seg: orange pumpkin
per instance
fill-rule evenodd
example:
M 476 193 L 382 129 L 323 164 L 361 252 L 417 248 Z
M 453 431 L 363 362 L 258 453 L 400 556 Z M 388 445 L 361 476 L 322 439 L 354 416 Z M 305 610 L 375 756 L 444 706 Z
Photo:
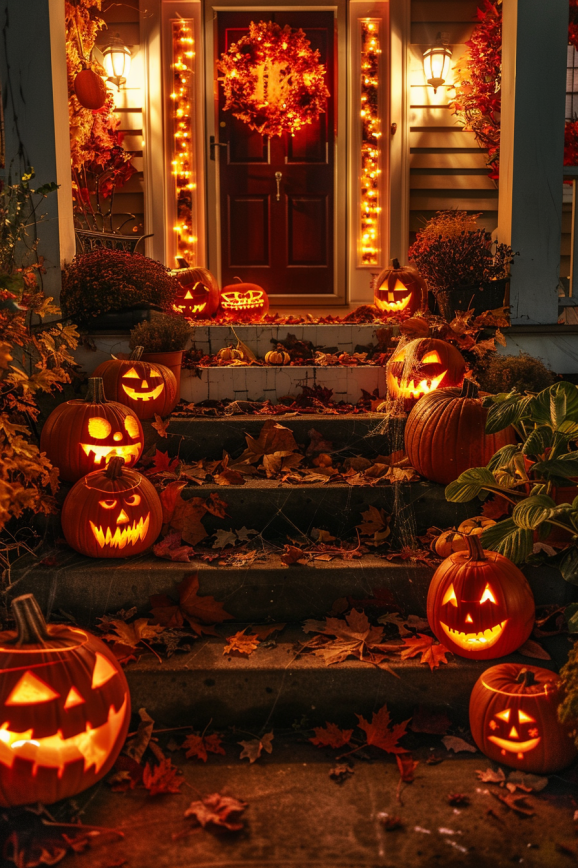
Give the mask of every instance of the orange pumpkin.
M 220 292 L 218 284 L 215 278 L 209 270 L 201 267 L 194 267 L 175 270 L 171 273 L 177 278 L 180 287 L 176 294 L 172 307 L 174 311 L 192 319 L 206 319 L 212 317 L 217 311 L 220 301 Z
M 236 321 L 261 321 L 269 309 L 269 300 L 267 294 L 263 288 L 256 284 L 242 282 L 240 278 L 236 277 L 237 283 L 223 287 L 221 294 L 221 308 L 223 312 L 231 314 Z
M 401 266 L 397 259 L 393 259 L 391 266 L 386 268 L 380 273 L 375 282 L 374 295 L 375 306 L 388 318 L 404 316 L 410 316 L 418 310 L 423 307 L 427 294 L 427 286 L 417 270 L 409 266 Z
M 411 409 L 419 399 L 430 392 L 442 387 L 451 387 L 461 385 L 466 371 L 466 364 L 460 352 L 452 345 L 442 340 L 431 338 L 419 338 L 402 344 L 395 350 L 386 366 L 386 380 L 389 401 L 402 400 L 405 411 Z
M 477 746 L 491 760 L 528 773 L 547 775 L 561 771 L 573 762 L 577 755 L 572 728 L 558 721 L 558 707 L 564 697 L 559 677 L 556 673 L 540 667 L 503 662 L 484 671 L 472 689 L 469 708 L 469 718 L 472 735 Z
M 278 345 L 276 350 L 272 350 L 266 353 L 264 360 L 265 360 L 266 364 L 274 366 L 282 366 L 290 364 L 290 354 L 286 351 L 282 345 Z
M 411 465 L 428 480 L 446 485 L 456 479 L 464 471 L 473 467 L 485 466 L 499 448 L 517 442 L 514 429 L 510 427 L 489 436 L 485 431 L 487 412 L 478 396 L 478 387 L 471 380 L 465 379 L 462 388 L 439 388 L 419 400 L 409 414 L 404 435 L 406 451 Z
M 106 400 L 102 378 L 95 377 L 88 379 L 88 392 L 85 400 L 71 400 L 58 405 L 45 422 L 41 433 L 40 450 L 46 453 L 52 464 L 58 468 L 60 479 L 67 482 L 74 482 L 96 469 L 104 467 L 114 455 L 123 457 L 127 466 L 133 466 L 139 459 L 143 451 L 144 439 L 142 427 L 135 412 L 121 403 Z
M 86 68 L 78 73 L 74 81 L 74 88 L 75 94 L 79 102 L 83 107 L 94 111 L 98 111 L 105 105 L 107 93 L 106 86 L 104 79 L 90 68 Z
M 474 516 L 474 517 L 466 519 L 459 524 L 458 531 L 464 534 L 469 535 L 469 534 L 480 535 L 488 528 L 496 525 L 496 521 L 484 516 Z
M 165 366 L 140 360 L 143 352 L 143 347 L 136 347 L 128 360 L 112 359 L 99 365 L 94 372 L 94 376 L 102 378 L 106 392 L 112 399 L 133 409 L 140 419 L 151 419 L 156 414 L 164 417 L 170 413 L 179 399 L 175 374 Z
M 123 458 L 112 458 L 104 471 L 99 470 L 89 474 L 77 482 L 68 493 L 63 505 L 61 519 L 63 532 L 68 544 L 80 553 L 95 558 L 123 558 L 138 554 L 146 550 L 156 541 L 162 526 L 162 508 L 159 497 L 153 485 L 138 472 L 123 467 Z
M 525 577 L 511 561 L 498 553 L 483 550 L 478 534 L 464 537 L 469 550 L 456 552 L 443 561 L 434 574 L 429 587 L 427 601 L 427 616 L 431 629 L 442 644 L 455 654 L 472 659 L 486 660 L 512 653 L 528 639 L 534 625 L 535 609 L 533 595 Z
M 0 634 L 0 805 L 6 807 L 40 802 L 46 804 L 74 796 L 95 783 L 109 772 L 124 743 L 130 720 L 130 696 L 125 676 L 115 657 L 101 640 L 84 630 L 66 625 L 46 624 L 35 598 L 29 594 L 13 599 L 12 608 L 17 628 Z
M 240 348 L 236 348 L 231 346 L 223 347 L 217 352 L 216 356 L 218 360 L 228 362 L 246 360 L 244 351 Z
M 463 533 L 453 530 L 447 530 L 431 541 L 430 550 L 440 557 L 445 558 L 458 551 L 463 551 L 467 549 L 467 544 L 465 541 Z

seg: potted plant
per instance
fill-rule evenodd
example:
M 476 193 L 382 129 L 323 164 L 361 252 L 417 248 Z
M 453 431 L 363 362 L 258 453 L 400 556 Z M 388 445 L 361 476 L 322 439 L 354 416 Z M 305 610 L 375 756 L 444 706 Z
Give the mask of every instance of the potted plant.
M 174 372 L 177 381 L 177 385 L 180 389 L 180 380 L 183 352 L 194 332 L 185 319 L 179 316 L 156 314 L 148 321 L 138 324 L 131 331 L 129 344 L 132 351 L 138 347 L 143 347 L 142 360 L 164 365 Z
M 476 226 L 479 214 L 472 215 L 462 211 L 448 211 L 437 213 L 417 235 L 416 240 L 409 250 L 409 256 L 427 282 L 434 296 L 441 314 L 449 321 L 454 318 L 456 311 L 474 310 L 475 315 L 503 306 L 509 277 L 509 270 L 514 255 L 511 247 L 493 241 L 489 232 Z
M 86 328 L 129 328 L 137 323 L 150 318 L 151 310 L 169 310 L 179 285 L 164 265 L 141 254 L 100 248 L 87 253 L 78 255 L 64 268 L 62 281 L 61 304 L 64 316 L 69 317 Z

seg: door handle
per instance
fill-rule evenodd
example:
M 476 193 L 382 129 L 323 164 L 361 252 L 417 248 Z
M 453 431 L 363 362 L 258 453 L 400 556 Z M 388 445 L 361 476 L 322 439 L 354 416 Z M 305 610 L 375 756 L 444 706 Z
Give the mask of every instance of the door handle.
M 215 136 L 211 135 L 209 139 L 210 160 L 215 161 L 215 148 L 227 148 L 228 144 L 227 142 L 222 143 L 215 140 Z
M 280 201 L 280 185 L 282 178 L 282 172 L 278 171 L 276 172 L 275 173 L 275 178 L 277 187 L 276 198 L 277 201 Z

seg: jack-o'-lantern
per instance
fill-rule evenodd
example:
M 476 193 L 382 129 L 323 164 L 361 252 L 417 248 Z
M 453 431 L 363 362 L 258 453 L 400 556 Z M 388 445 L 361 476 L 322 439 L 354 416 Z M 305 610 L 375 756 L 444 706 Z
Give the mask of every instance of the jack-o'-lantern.
M 445 559 L 455 552 L 467 550 L 467 544 L 464 538 L 464 533 L 453 530 L 449 530 L 443 532 L 430 543 L 430 551 Z
M 86 476 L 74 485 L 65 499 L 61 516 L 63 533 L 69 545 L 80 553 L 95 558 L 125 558 L 143 552 L 156 541 L 162 527 L 162 508 L 159 497 L 153 485 L 144 477 L 133 469 L 123 468 L 123 458 L 112 458 L 104 471 L 96 471 Z
M 502 447 L 517 442 L 514 428 L 508 427 L 494 434 L 486 434 L 487 411 L 478 395 L 478 386 L 469 379 L 465 379 L 461 388 L 439 388 L 421 399 L 410 412 L 404 434 L 405 446 L 410 463 L 426 479 L 446 485 L 458 478 L 461 473 L 473 467 L 485 466 L 493 455 Z
M 452 345 L 442 340 L 431 338 L 419 338 L 402 344 L 395 350 L 386 366 L 386 381 L 389 399 L 394 401 L 399 399 L 403 400 L 404 409 L 408 410 L 423 396 L 442 387 L 449 387 L 461 385 L 466 371 L 466 364 L 460 352 Z
M 141 456 L 144 443 L 142 427 L 135 412 L 121 403 L 106 400 L 101 378 L 93 377 L 88 380 L 88 392 L 85 400 L 72 400 L 58 405 L 48 418 L 41 432 L 40 449 L 45 452 L 53 465 L 59 469 L 60 480 L 74 482 L 86 474 L 103 467 L 115 456 L 123 457 L 127 466 L 133 466 Z
M 267 294 L 263 288 L 256 284 L 242 282 L 240 278 L 235 277 L 238 283 L 223 287 L 220 304 L 222 311 L 231 315 L 238 321 L 261 321 L 269 309 L 269 300 Z
M 116 659 L 103 642 L 93 635 L 74 626 L 46 624 L 35 598 L 29 594 L 13 599 L 12 608 L 17 628 L 0 634 L 0 805 L 6 807 L 40 802 L 47 804 L 76 795 L 107 774 L 123 746 L 130 720 L 130 697 L 126 679 Z
M 496 658 L 513 652 L 529 638 L 534 623 L 535 607 L 532 592 L 524 575 L 509 559 L 495 552 L 483 551 L 479 535 L 464 536 L 468 549 L 451 554 L 436 570 L 429 586 L 427 602 L 427 616 L 431 629 L 442 644 L 459 656 L 480 660 Z
M 140 360 L 143 352 L 143 347 L 136 347 L 128 360 L 112 359 L 99 365 L 94 372 L 94 376 L 102 377 L 105 390 L 109 397 L 133 409 L 140 419 L 151 419 L 156 414 L 164 417 L 173 410 L 178 400 L 177 383 L 174 373 L 163 365 Z
M 276 350 L 272 350 L 266 353 L 264 360 L 267 365 L 276 366 L 282 366 L 290 364 L 290 354 L 286 351 L 282 345 L 278 345 Z
M 425 282 L 416 270 L 409 266 L 401 266 L 397 259 L 393 259 L 391 266 L 386 268 L 380 273 L 375 282 L 374 297 L 375 306 L 388 318 L 404 316 L 410 316 L 418 310 L 422 308 L 427 294 L 427 288 Z
M 80 71 L 76 76 L 74 83 L 74 88 L 75 94 L 79 102 L 83 107 L 94 111 L 98 111 L 105 105 L 107 93 L 106 86 L 103 78 L 91 69 L 87 68 Z
M 217 311 L 220 301 L 220 291 L 217 281 L 208 269 L 197 267 L 178 269 L 171 273 L 177 278 L 179 285 L 172 307 L 175 312 L 192 319 L 206 319 L 212 317 Z
M 529 773 L 547 775 L 560 771 L 573 762 L 577 754 L 571 727 L 559 722 L 557 710 L 564 697 L 559 677 L 556 673 L 540 667 L 503 662 L 484 671 L 472 690 L 469 708 L 470 728 L 477 747 L 492 760 Z

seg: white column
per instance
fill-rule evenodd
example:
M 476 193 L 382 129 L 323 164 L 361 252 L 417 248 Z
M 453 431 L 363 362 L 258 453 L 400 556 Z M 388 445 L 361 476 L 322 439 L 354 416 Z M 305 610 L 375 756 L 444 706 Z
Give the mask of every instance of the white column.
M 47 216 L 38 224 L 39 252 L 45 259 L 46 274 L 42 277 L 45 294 L 58 299 L 60 290 L 60 272 L 62 263 L 73 258 L 75 248 L 72 203 L 65 38 L 64 0 L 36 0 L 32 3 L 21 0 L 0 0 L 1 43 L 0 58 L 0 78 L 5 108 L 6 167 L 4 176 L 16 182 L 29 165 L 36 171 L 32 187 L 55 181 L 60 185 L 57 193 L 49 196 L 41 206 L 40 213 Z
M 513 324 L 556 323 L 558 315 L 557 289 L 560 262 L 565 101 L 566 56 L 569 0 L 503 0 L 503 59 L 498 238 L 520 252 L 513 265 L 510 296 Z

